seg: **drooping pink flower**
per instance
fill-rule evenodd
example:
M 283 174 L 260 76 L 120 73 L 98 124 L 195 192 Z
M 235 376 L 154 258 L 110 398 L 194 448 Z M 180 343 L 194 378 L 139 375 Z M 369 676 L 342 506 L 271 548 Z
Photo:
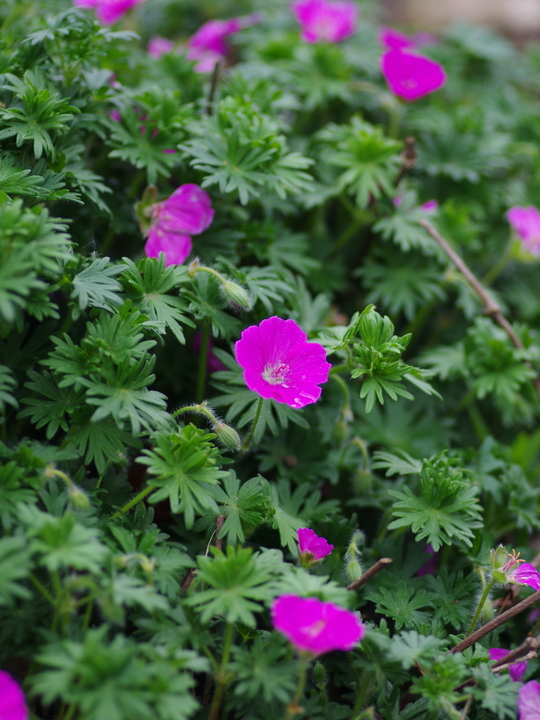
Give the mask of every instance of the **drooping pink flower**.
M 519 689 L 518 698 L 518 702 L 519 720 L 540 720 L 540 683 L 533 680 L 526 683 Z
M 417 576 L 434 575 L 436 570 L 439 553 L 433 549 L 430 544 L 426 544 L 424 549 L 424 553 L 428 554 L 429 558 L 420 566 L 416 573 Z
M 328 543 L 326 539 L 317 535 L 313 530 L 306 528 L 300 528 L 297 532 L 300 555 L 301 564 L 306 567 L 313 564 L 315 562 L 319 561 L 332 552 L 334 546 Z
M 28 720 L 28 708 L 27 708 L 24 694 L 19 684 L 13 679 L 9 673 L 0 670 L 0 720 Z
M 414 40 L 403 33 L 390 27 L 382 27 L 379 32 L 379 41 L 387 50 L 413 48 L 417 45 Z
M 192 244 L 190 235 L 202 233 L 211 224 L 214 214 L 208 194 L 196 184 L 186 184 L 179 187 L 167 200 L 154 204 L 151 208 L 151 222 L 145 247 L 147 257 L 158 257 L 159 253 L 164 252 L 166 259 L 166 265 L 179 264 L 183 263 L 191 251 Z
M 413 101 L 441 88 L 446 83 L 446 74 L 443 68 L 439 63 L 421 55 L 402 49 L 392 49 L 382 55 L 380 62 L 382 72 L 392 92 L 407 101 Z
M 428 214 L 433 214 L 437 212 L 438 208 L 439 205 L 437 200 L 435 199 L 431 199 L 424 203 L 420 206 L 423 211 Z
M 540 590 L 540 573 L 531 563 L 523 563 L 511 571 L 507 576 L 507 581 L 516 584 L 528 585 L 536 590 Z
M 284 634 L 291 643 L 300 651 L 310 653 L 315 656 L 335 650 L 351 650 L 363 637 L 365 633 L 365 627 L 357 615 L 332 603 L 320 601 L 316 598 L 304 598 L 294 595 L 282 595 L 273 602 L 271 610 L 272 622 L 276 630 Z
M 341 41 L 355 33 L 359 12 L 358 5 L 352 0 L 296 0 L 289 5 L 302 29 L 301 38 L 308 43 L 328 42 L 336 43 Z
M 109 25 L 114 23 L 121 19 L 131 8 L 144 0 L 73 0 L 74 5 L 81 7 L 95 9 L 98 20 L 103 24 Z
M 532 564 L 524 562 L 514 550 L 510 554 L 504 546 L 500 545 L 497 549 L 490 550 L 490 560 L 492 568 L 492 577 L 496 582 L 503 583 L 511 583 L 531 586 L 536 590 L 540 590 L 540 573 Z
M 150 56 L 154 58 L 158 58 L 165 54 L 169 53 L 173 48 L 173 42 L 169 39 L 158 36 L 152 36 L 148 42 L 147 51 Z
M 526 671 L 527 665 L 527 661 L 518 661 L 511 664 L 508 669 L 511 679 L 516 682 L 521 682 Z M 489 651 L 489 656 L 491 660 L 498 661 L 505 657 L 510 651 L 502 648 L 491 648 Z
M 507 212 L 506 217 L 521 239 L 524 249 L 533 255 L 540 256 L 540 213 L 536 207 L 532 206 L 523 207 L 521 206 L 515 206 Z
M 258 12 L 247 16 L 222 20 L 211 20 L 202 25 L 188 41 L 188 48 L 187 59 L 196 62 L 195 71 L 202 73 L 211 72 L 217 62 L 224 61 L 228 55 L 229 49 L 226 38 L 230 35 L 261 21 L 261 16 Z
M 306 334 L 293 319 L 284 320 L 274 316 L 264 320 L 258 325 L 251 326 L 244 330 L 239 341 L 235 345 L 236 360 L 244 370 L 244 379 L 248 388 L 265 398 L 270 398 L 295 408 L 300 408 L 317 401 L 321 394 L 320 384 L 327 381 L 331 365 L 326 360 L 326 352 L 321 344 L 308 342 Z

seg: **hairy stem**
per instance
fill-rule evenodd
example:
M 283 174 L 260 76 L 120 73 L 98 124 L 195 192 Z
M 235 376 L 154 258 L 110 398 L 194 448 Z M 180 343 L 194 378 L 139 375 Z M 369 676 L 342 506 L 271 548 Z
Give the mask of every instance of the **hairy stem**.
M 125 505 L 111 516 L 108 520 L 111 520 L 121 516 L 123 514 L 125 514 L 135 506 L 154 490 L 155 490 L 155 486 L 149 485 L 140 492 L 131 500 Z
M 466 637 L 470 636 L 474 629 L 479 618 L 484 605 L 490 593 L 496 582 L 492 580 L 486 584 L 486 585 L 479 601 L 474 615 L 466 635 Z
M 286 712 L 284 720 L 289 720 L 302 711 L 302 708 L 298 705 L 303 695 L 307 676 L 307 670 L 311 657 L 309 654 L 301 653 L 299 660 L 299 674 L 298 683 L 294 698 L 287 706 Z
M 199 357 L 198 375 L 197 380 L 196 400 L 200 403 L 203 398 L 205 393 L 206 377 L 208 360 L 210 336 L 210 324 L 207 322 L 203 324 L 201 332 L 201 343 Z
M 233 623 L 227 623 L 225 632 L 221 665 L 216 677 L 216 686 L 209 714 L 208 720 L 217 720 L 225 689 L 227 682 L 227 666 L 229 659 L 234 629 Z

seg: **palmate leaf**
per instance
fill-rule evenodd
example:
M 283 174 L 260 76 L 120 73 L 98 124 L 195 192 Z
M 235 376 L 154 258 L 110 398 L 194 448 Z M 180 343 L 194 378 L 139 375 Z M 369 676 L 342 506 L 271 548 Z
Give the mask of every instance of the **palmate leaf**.
M 0 364 L 0 413 L 4 412 L 6 408 L 6 405 L 10 405 L 14 408 L 18 408 L 18 402 L 12 392 L 17 386 L 17 381 L 8 367 Z
M 473 693 L 476 700 L 478 700 L 482 707 L 492 712 L 500 720 L 513 719 L 515 717 L 517 702 L 517 696 L 520 684 L 513 681 L 509 674 L 494 673 L 490 667 L 485 664 L 483 664 L 473 670 L 473 674 L 477 684 L 473 688 Z
M 25 538 L 20 536 L 0 538 L 0 605 L 10 604 L 14 598 L 31 598 L 31 592 L 20 581 L 25 580 L 31 572 L 33 565 L 30 552 Z
M 254 627 L 256 623 L 254 613 L 262 610 L 261 602 L 270 600 L 273 595 L 273 589 L 269 582 L 272 578 L 271 567 L 256 564 L 250 548 L 227 546 L 226 555 L 215 547 L 210 548 L 215 557 L 198 556 L 197 561 L 199 568 L 198 578 L 210 588 L 195 593 L 186 599 L 186 604 L 201 608 L 201 619 L 206 624 L 215 614 L 224 617 L 228 623 L 240 622 L 249 627 Z
M 193 426 L 189 425 L 169 435 L 159 434 L 156 438 L 155 447 L 151 450 L 145 449 L 138 462 L 148 466 L 149 484 L 157 488 L 150 498 L 150 502 L 155 503 L 168 498 L 173 513 L 184 512 L 184 520 L 188 529 L 192 527 L 196 513 L 203 514 L 207 509 L 217 513 L 217 505 L 209 486 L 214 485 L 228 473 L 221 470 L 219 465 L 220 457 L 218 449 L 211 442 L 215 436 Z
M 234 695 L 242 701 L 246 709 L 256 700 L 264 699 L 265 705 L 277 700 L 282 703 L 287 703 L 294 692 L 296 671 L 296 665 L 294 661 L 284 659 L 284 645 L 278 635 L 274 634 L 264 639 L 257 634 L 250 648 L 245 645 L 233 647 L 233 658 L 232 667 L 235 677 Z
M 88 306 L 101 308 L 109 310 L 121 306 L 124 301 L 118 293 L 122 290 L 122 286 L 115 277 L 123 272 L 124 268 L 123 264 L 111 265 L 109 257 L 101 257 L 93 260 L 89 265 L 74 276 L 73 281 L 72 297 L 77 301 L 80 309 L 85 310 Z
M 99 422 L 92 421 L 90 418 L 92 411 L 86 408 L 82 411 L 77 412 L 65 441 L 66 448 L 75 449 L 87 464 L 94 462 L 99 473 L 104 473 L 108 462 L 119 463 L 124 463 L 126 447 L 140 448 L 142 444 L 139 438 L 134 437 L 132 433 L 120 428 L 112 420 L 103 420 Z
M 71 388 L 59 388 L 52 374 L 45 372 L 41 375 L 31 369 L 28 373 L 31 381 L 24 384 L 27 388 L 40 394 L 44 398 L 28 397 L 21 401 L 28 406 L 19 413 L 20 418 L 29 417 L 37 428 L 46 427 L 46 439 L 52 439 L 59 429 L 67 431 L 69 426 L 68 417 L 83 401 L 84 393 L 80 390 L 75 390 Z
M 389 494 L 397 500 L 393 507 L 393 514 L 398 518 L 389 524 L 389 529 L 410 527 L 417 541 L 425 539 L 437 551 L 442 544 L 463 543 L 470 548 L 475 529 L 482 527 L 481 516 L 481 507 L 478 501 L 478 488 L 463 480 L 463 472 L 454 466 L 455 462 L 441 457 L 431 461 L 425 460 L 421 475 L 419 494 L 415 494 L 409 486 L 403 486 L 402 491 L 388 490 Z
M 376 603 L 376 611 L 393 619 L 397 630 L 403 627 L 413 630 L 423 628 L 430 620 L 430 614 L 428 610 L 432 608 L 433 603 L 431 594 L 422 589 L 416 591 L 412 588 L 407 586 L 404 582 L 400 582 L 394 589 L 380 588 L 368 593 L 367 598 Z
M 186 266 L 173 266 L 165 267 L 165 256 L 160 254 L 160 258 L 145 258 L 136 264 L 128 258 L 122 258 L 127 267 L 121 279 L 131 299 L 139 310 L 152 320 L 170 330 L 181 344 L 185 344 L 185 337 L 181 324 L 194 327 L 194 323 L 187 315 L 188 303 L 185 298 L 170 294 L 170 291 L 177 289 L 189 282 L 189 278 Z
M 436 637 L 421 635 L 414 630 L 409 630 L 395 635 L 392 640 L 389 656 L 401 663 L 404 669 L 411 667 L 417 662 L 421 663 L 436 656 L 447 642 Z
M 15 158 L 9 155 L 0 156 L 0 190 L 10 195 L 37 196 L 41 193 L 34 187 L 42 182 L 42 178 L 38 175 L 32 175 L 28 177 L 30 173 L 30 169 L 24 169 L 14 166 Z
M 413 458 L 404 451 L 398 449 L 393 453 L 377 451 L 373 454 L 373 461 L 371 467 L 374 469 L 386 469 L 385 477 L 390 477 L 397 474 L 401 475 L 416 474 L 420 474 L 422 467 L 422 462 Z

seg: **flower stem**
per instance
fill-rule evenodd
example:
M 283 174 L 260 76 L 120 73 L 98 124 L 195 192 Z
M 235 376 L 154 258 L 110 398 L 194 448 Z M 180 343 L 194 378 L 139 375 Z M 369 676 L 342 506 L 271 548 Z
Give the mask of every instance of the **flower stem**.
M 478 604 L 474 615 L 466 635 L 467 638 L 473 632 L 482 610 L 490 592 L 495 584 L 495 580 L 491 580 L 491 581 L 487 583 Z
M 482 279 L 482 284 L 486 286 L 492 284 L 497 277 L 501 274 L 508 264 L 512 258 L 512 254 L 511 249 L 508 249 Z
M 227 623 L 224 638 L 222 659 L 220 668 L 216 676 L 216 687 L 212 701 L 208 720 L 217 720 L 225 688 L 227 684 L 227 666 L 229 659 L 231 646 L 233 637 L 234 627 L 233 623 Z
M 149 485 L 140 492 L 131 500 L 125 505 L 111 516 L 108 520 L 111 520 L 121 516 L 123 514 L 125 514 L 135 506 L 154 490 L 155 490 L 155 486 Z
M 249 448 L 253 439 L 255 431 L 259 421 L 264 404 L 264 398 L 260 397 L 258 403 L 256 411 L 252 425 L 249 433 L 242 445 L 242 449 L 245 453 Z
M 299 660 L 299 674 L 298 683 L 295 695 L 292 701 L 287 706 L 286 712 L 284 720 L 289 720 L 302 711 L 302 708 L 298 705 L 303 695 L 307 677 L 307 669 L 312 656 L 301 652 Z
M 210 324 L 207 322 L 203 324 L 201 335 L 201 344 L 200 348 L 198 372 L 196 396 L 196 400 L 200 403 L 204 397 L 205 389 L 210 337 Z
M 359 691 L 358 697 L 351 716 L 353 720 L 357 720 L 356 719 L 360 712 L 364 703 L 367 693 L 372 677 L 372 673 L 366 672 L 363 676 L 361 685 Z

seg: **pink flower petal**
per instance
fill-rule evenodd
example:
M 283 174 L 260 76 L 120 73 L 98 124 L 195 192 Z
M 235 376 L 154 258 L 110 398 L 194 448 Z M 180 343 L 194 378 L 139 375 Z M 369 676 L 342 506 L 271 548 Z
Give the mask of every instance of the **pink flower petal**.
M 413 101 L 441 88 L 446 81 L 446 75 L 442 66 L 438 63 L 426 57 L 403 50 L 394 49 L 383 54 L 381 58 L 381 70 L 392 92 L 408 101 Z
M 326 539 L 317 535 L 313 530 L 306 528 L 300 528 L 297 532 L 300 553 L 310 553 L 315 561 L 323 558 L 332 552 L 334 546 L 328 543 Z
M 0 670 L 0 720 L 27 720 L 28 716 L 28 710 L 26 704 L 25 697 L 18 683 L 6 672 Z
M 516 682 L 521 682 L 527 667 L 527 661 L 515 662 L 508 668 L 511 679 Z M 491 660 L 498 661 L 505 657 L 510 651 L 502 648 L 491 648 L 489 651 L 489 656 Z
M 532 206 L 523 207 L 521 206 L 515 206 L 507 212 L 506 217 L 521 239 L 525 250 L 536 256 L 540 256 L 540 213 L 536 207 Z
M 148 42 L 147 51 L 151 57 L 158 58 L 165 54 L 169 53 L 173 48 L 173 42 L 165 38 L 157 36 L 153 36 Z
M 159 229 L 150 228 L 148 239 L 145 245 L 145 252 L 147 256 L 157 258 L 162 251 L 165 255 L 166 259 L 166 266 L 173 265 L 182 264 L 189 255 L 192 247 L 192 241 L 190 236 L 177 233 L 173 233 L 165 232 Z
M 540 573 L 531 563 L 523 563 L 515 568 L 507 577 L 508 581 L 519 584 L 525 584 L 531 586 L 536 590 L 540 590 Z
M 379 40 L 382 45 L 389 50 L 394 49 L 414 48 L 417 45 L 415 41 L 399 31 L 388 27 L 383 27 L 379 32 Z
M 87 8 L 95 8 L 98 20 L 103 24 L 113 24 L 119 20 L 133 7 L 144 0 L 73 0 L 74 5 Z
M 356 30 L 356 25 L 359 13 L 359 9 L 356 3 L 351 0 L 296 0 L 291 3 L 291 8 L 303 30 L 301 36 L 306 43 L 329 42 L 335 43 L 341 41 L 353 34 Z
M 277 598 L 273 603 L 271 611 L 273 625 L 279 632 L 283 633 L 298 650 L 318 655 L 335 650 L 350 650 L 363 638 L 365 631 L 365 627 L 356 614 L 328 602 L 323 602 L 315 598 L 304 598 L 293 595 L 284 595 Z
M 519 689 L 518 700 L 519 720 L 540 720 L 540 683 L 534 680 L 526 683 Z
M 289 405 L 294 408 L 300 408 L 317 401 L 321 393 L 320 383 L 326 382 L 331 365 L 326 360 L 326 352 L 319 343 L 308 343 L 306 333 L 292 320 L 284 320 L 275 316 L 262 321 L 259 326 L 252 326 L 246 329 L 235 346 L 235 353 L 237 361 L 244 370 L 244 377 L 247 387 L 265 398 L 270 398 Z

